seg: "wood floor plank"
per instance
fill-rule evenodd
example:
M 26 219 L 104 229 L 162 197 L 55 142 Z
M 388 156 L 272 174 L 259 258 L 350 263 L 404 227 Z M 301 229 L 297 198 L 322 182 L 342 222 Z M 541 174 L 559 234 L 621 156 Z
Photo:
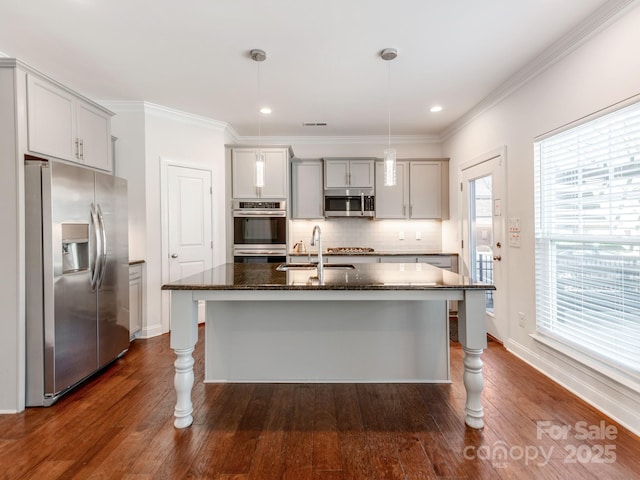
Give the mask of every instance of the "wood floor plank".
M 342 471 L 342 465 L 338 430 L 336 416 L 336 406 L 333 391 L 329 385 L 320 385 L 317 389 L 314 407 L 312 447 L 313 454 L 312 461 L 312 469 L 316 472 Z
M 276 480 L 282 477 L 282 473 L 284 469 L 285 443 L 288 433 L 291 428 L 295 390 L 295 386 L 290 384 L 277 386 L 273 395 L 265 424 L 258 440 L 249 472 L 249 479 L 260 480 Z
M 248 475 L 255 451 L 267 417 L 267 412 L 270 407 L 271 399 L 273 394 L 274 386 L 270 384 L 260 384 L 255 386 L 252 395 L 242 416 L 239 422 L 235 433 L 231 439 L 229 447 L 229 451 L 221 468 L 221 473 L 228 475 Z
M 343 472 L 345 478 L 354 479 L 360 478 L 375 479 L 372 467 L 371 454 L 365 435 L 365 429 L 360 407 L 356 384 L 334 384 L 332 389 L 336 407 L 336 423 L 338 431 Z
M 30 408 L 17 415 L 0 415 L 0 480 L 44 479 L 211 480 L 293 480 L 468 479 L 563 479 L 640 480 L 640 438 L 510 354 L 498 342 L 491 342 L 483 356 L 485 367 L 485 429 L 473 430 L 464 425 L 463 353 L 458 343 L 451 346 L 451 384 L 204 384 L 204 341 L 198 342 L 194 355 L 194 425 L 178 430 L 173 427 L 173 409 L 175 402 L 173 356 L 167 335 L 151 339 L 135 341 L 126 355 L 49 408 Z M 576 438 L 575 422 L 615 427 L 617 434 L 613 440 Z M 547 434 L 537 437 L 539 421 L 575 428 L 566 438 L 552 438 Z M 528 449 L 551 449 L 552 453 L 542 465 L 540 456 L 527 460 L 520 455 Z M 610 463 L 595 462 L 598 447 L 609 444 L 615 460 Z M 585 461 L 568 461 L 571 449 L 579 449 Z M 499 447 L 508 449 L 506 460 L 497 455 Z
M 316 384 L 302 384 L 296 386 L 294 398 L 292 423 L 285 442 L 284 453 L 284 464 L 281 478 L 285 480 L 308 480 L 312 478 L 313 429 L 313 410 L 315 403 Z
M 383 480 L 404 478 L 404 474 L 394 441 L 392 432 L 387 426 L 388 422 L 387 415 L 390 408 L 384 402 L 385 392 L 372 384 L 358 384 L 358 391 L 360 402 L 360 406 L 365 427 L 365 435 L 371 457 L 373 471 L 375 478 Z

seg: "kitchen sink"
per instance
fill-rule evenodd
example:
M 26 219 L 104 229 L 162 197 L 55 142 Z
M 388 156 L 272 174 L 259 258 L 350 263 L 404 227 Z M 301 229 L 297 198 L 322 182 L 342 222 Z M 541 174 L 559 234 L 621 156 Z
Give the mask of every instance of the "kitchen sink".
M 316 269 L 316 264 L 310 263 L 285 263 L 279 265 L 275 269 L 279 271 L 298 270 Z
M 313 263 L 284 263 L 279 265 L 275 269 L 279 271 L 298 270 L 311 270 L 317 268 L 317 264 Z M 351 264 L 343 264 L 335 263 L 333 264 L 327 263 L 324 264 L 324 269 L 331 269 L 350 270 L 355 269 L 355 266 Z

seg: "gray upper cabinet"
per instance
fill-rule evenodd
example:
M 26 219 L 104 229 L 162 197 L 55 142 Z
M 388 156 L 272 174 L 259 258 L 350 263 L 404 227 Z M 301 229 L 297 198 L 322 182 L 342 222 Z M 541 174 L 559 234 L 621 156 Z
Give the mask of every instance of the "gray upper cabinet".
M 288 161 L 288 148 L 233 148 L 231 152 L 232 158 L 232 185 L 233 197 L 239 199 L 286 199 L 288 187 L 287 177 Z M 265 176 L 264 187 L 255 187 L 255 181 L 256 155 L 259 149 L 265 156 Z
M 106 171 L 112 171 L 111 139 L 110 122 L 111 112 L 82 98 L 44 78 L 29 74 L 27 78 L 27 107 L 28 147 L 31 152 L 70 161 Z
M 376 162 L 376 219 L 434 219 L 439 220 L 449 218 L 448 185 L 448 160 L 437 160 L 423 160 L 401 161 L 397 163 L 396 177 L 397 181 L 395 186 L 384 186 L 383 179 L 383 162 Z
M 324 188 L 374 188 L 374 159 L 324 159 Z
M 324 219 L 323 198 L 323 164 L 321 160 L 306 160 L 292 159 L 292 180 L 291 211 L 293 219 Z

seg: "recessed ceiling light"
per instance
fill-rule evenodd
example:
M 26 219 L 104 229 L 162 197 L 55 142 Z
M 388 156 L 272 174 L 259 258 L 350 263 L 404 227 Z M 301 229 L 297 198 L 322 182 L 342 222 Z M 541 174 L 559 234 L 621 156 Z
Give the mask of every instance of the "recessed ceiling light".
M 435 113 L 442 111 L 443 107 L 439 105 L 434 105 L 434 106 L 430 108 L 430 112 Z
M 268 107 L 264 107 L 260 109 L 260 113 L 265 114 L 271 114 L 272 112 L 271 108 Z

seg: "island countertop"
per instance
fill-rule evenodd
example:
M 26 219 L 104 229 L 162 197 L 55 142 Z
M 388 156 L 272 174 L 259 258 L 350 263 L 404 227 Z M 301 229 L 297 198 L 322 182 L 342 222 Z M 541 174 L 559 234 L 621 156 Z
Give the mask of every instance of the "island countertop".
M 256 264 L 228 263 L 162 286 L 162 290 L 430 290 L 445 289 L 468 290 L 495 290 L 494 286 L 475 281 L 467 277 L 429 265 L 419 263 L 355 264 L 353 269 L 334 268 L 330 265 L 325 265 L 322 282 L 318 280 L 316 269 L 291 269 L 287 271 L 276 270 L 279 264 Z

